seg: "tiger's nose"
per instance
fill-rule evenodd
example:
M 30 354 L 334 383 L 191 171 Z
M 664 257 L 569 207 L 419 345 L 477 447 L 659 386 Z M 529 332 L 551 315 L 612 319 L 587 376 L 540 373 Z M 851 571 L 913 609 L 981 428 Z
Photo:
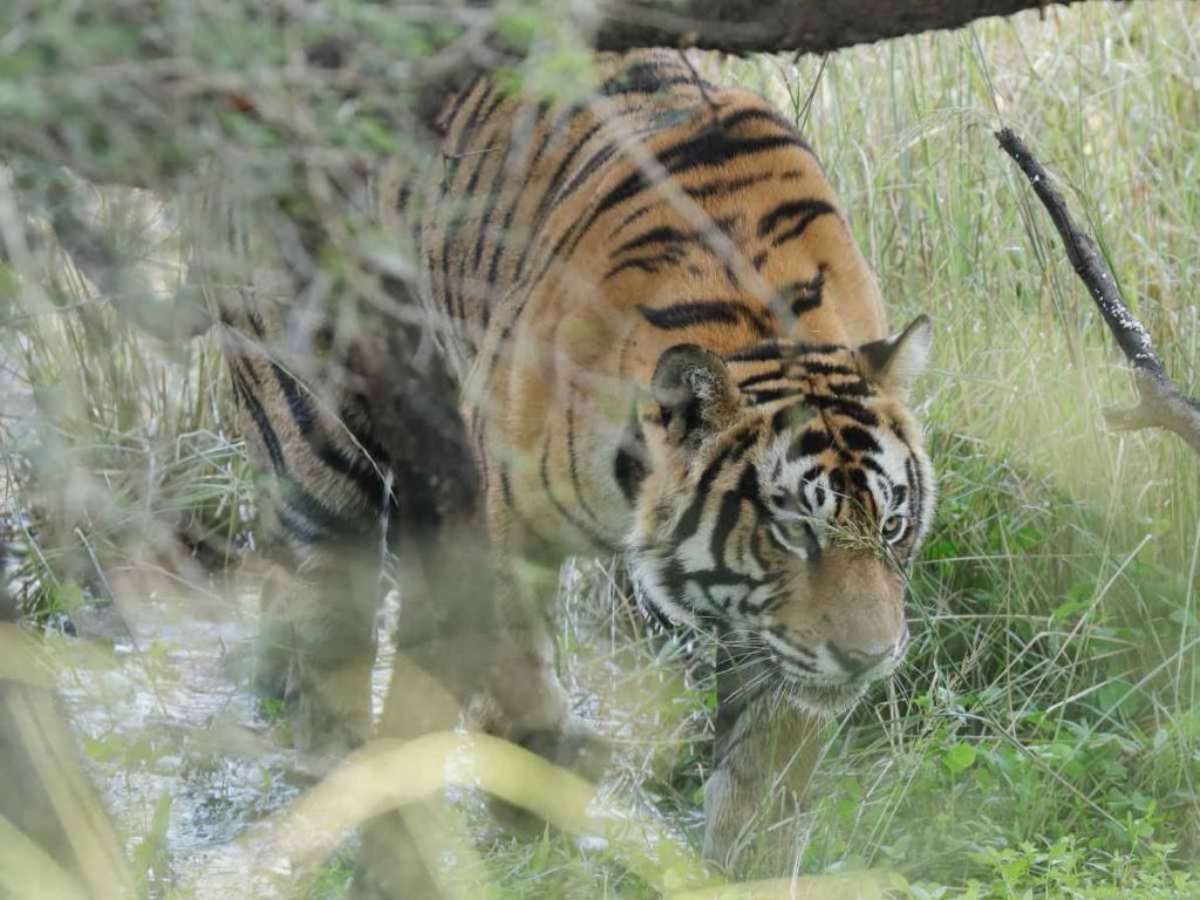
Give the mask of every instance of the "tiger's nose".
M 882 663 L 894 657 L 901 646 L 899 643 L 886 645 L 873 643 L 855 646 L 841 646 L 830 641 L 827 645 L 830 654 L 840 667 L 853 679 L 857 679 Z

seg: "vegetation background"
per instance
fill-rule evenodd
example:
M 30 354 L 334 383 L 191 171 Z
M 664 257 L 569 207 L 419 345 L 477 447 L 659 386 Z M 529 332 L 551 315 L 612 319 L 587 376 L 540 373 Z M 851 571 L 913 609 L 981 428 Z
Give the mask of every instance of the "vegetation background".
M 914 571 L 910 612 L 915 640 L 902 673 L 831 730 L 796 865 L 809 873 L 888 867 L 904 874 L 913 896 L 1200 896 L 1200 721 L 1197 660 L 1200 469 L 1182 441 L 1155 433 L 1105 434 L 1099 410 L 1132 397 L 1132 383 L 1025 182 L 991 137 L 995 125 L 1010 124 L 1060 178 L 1184 393 L 1199 394 L 1200 327 L 1194 293 L 1200 261 L 1200 7 L 1168 1 L 1082 5 L 806 59 L 693 57 L 705 74 L 760 89 L 795 119 L 818 151 L 882 284 L 895 323 L 924 311 L 936 322 L 935 364 L 919 390 L 942 488 L 937 527 Z M 70 718 L 148 894 L 165 895 L 178 877 L 207 864 L 245 824 L 291 800 L 306 781 L 279 710 L 255 703 L 239 681 L 238 661 L 253 632 L 256 518 L 251 471 L 231 422 L 229 387 L 212 337 L 164 344 L 130 325 L 52 239 L 40 211 L 22 205 L 20 171 L 0 177 L 0 519 L 13 590 L 55 651 Z M 627 619 L 610 562 L 581 562 L 564 573 L 561 639 L 581 706 L 622 745 L 607 793 L 695 839 L 710 694 L 688 686 L 686 654 Z M 479 852 L 448 867 L 462 897 L 652 897 L 652 889 L 597 848 L 551 832 L 529 841 L 489 829 L 468 807 L 461 814 Z M 153 191 L 80 185 L 90 217 L 133 259 L 147 294 L 167 300 L 186 282 L 188 201 Z M 0 99 L 11 106 L 38 92 L 15 58 L 0 62 Z M 339 896 L 348 882 L 352 844 L 307 889 L 312 896 Z M 566 40 L 543 63 L 544 82 L 585 65 Z M 117 40 L 112 34 L 58 32 L 66 56 L 74 42 Z M 527 27 L 535 6 L 514 6 L 513 27 Z

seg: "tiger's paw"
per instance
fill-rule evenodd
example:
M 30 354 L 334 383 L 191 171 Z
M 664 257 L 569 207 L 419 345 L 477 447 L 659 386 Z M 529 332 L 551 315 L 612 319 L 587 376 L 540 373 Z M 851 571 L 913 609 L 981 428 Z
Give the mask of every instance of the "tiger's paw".
M 569 713 L 557 719 L 545 716 L 510 717 L 491 693 L 479 692 L 467 703 L 463 716 L 463 726 L 470 731 L 479 731 L 514 743 L 561 767 L 566 768 L 592 781 L 597 780 L 607 768 L 612 756 L 612 746 L 580 717 Z
M 612 757 L 613 746 L 578 716 L 568 715 L 559 722 L 549 723 L 542 719 L 515 722 L 505 716 L 498 703 L 489 693 L 479 693 L 465 706 L 462 724 L 470 731 L 478 731 L 506 740 L 534 753 L 557 766 L 568 769 L 592 782 L 598 781 L 607 768 Z M 507 833 L 532 838 L 544 833 L 545 824 L 538 816 L 495 798 L 488 798 L 488 807 L 496 826 Z

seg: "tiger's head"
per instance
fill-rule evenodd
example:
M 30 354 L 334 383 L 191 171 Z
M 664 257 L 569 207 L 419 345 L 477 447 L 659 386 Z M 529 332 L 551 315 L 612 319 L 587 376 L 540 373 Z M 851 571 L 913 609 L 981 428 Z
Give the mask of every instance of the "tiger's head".
M 637 523 L 630 540 L 631 567 L 645 602 L 671 620 L 717 631 L 730 657 L 759 673 L 754 678 L 809 710 L 828 713 L 848 708 L 875 679 L 889 675 L 901 661 L 909 639 L 904 609 L 906 572 L 933 516 L 934 479 L 919 427 L 906 408 L 908 387 L 927 361 L 931 340 L 930 321 L 921 316 L 897 336 L 852 348 L 770 341 L 724 357 L 692 344 L 675 345 L 661 355 L 652 381 L 653 398 L 640 411 L 650 470 L 639 494 Z

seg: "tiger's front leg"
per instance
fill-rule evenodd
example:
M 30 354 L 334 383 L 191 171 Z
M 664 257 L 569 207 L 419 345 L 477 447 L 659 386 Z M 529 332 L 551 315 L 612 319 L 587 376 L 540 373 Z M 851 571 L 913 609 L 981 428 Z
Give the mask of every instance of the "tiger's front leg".
M 510 556 L 500 560 L 495 598 L 495 640 L 486 677 L 468 710 L 468 725 L 514 742 L 553 762 L 594 778 L 598 775 L 604 756 L 599 743 L 585 724 L 572 711 L 569 696 L 560 678 L 553 624 L 553 608 L 559 582 L 559 566 Z
M 579 768 L 593 744 L 571 716 L 568 696 L 557 676 L 553 641 L 544 600 L 557 589 L 558 570 L 493 559 L 483 535 L 469 527 L 448 532 L 407 556 L 406 591 L 396 634 L 397 654 L 380 731 L 385 736 L 409 739 L 434 731 L 464 727 L 510 740 L 561 764 Z M 394 900 L 440 896 L 436 848 L 423 846 L 420 828 L 428 809 L 418 806 L 376 818 L 364 831 L 362 856 L 355 880 L 354 900 Z M 507 826 L 526 826 L 529 817 L 501 803 L 491 808 Z
M 748 696 L 759 676 L 754 669 L 741 667 L 721 650 L 718 657 L 718 710 L 714 746 L 714 768 L 704 789 L 705 831 L 703 856 L 742 876 L 747 869 L 769 873 L 793 870 L 798 844 L 797 814 L 803 810 L 804 796 L 821 753 L 823 720 L 768 691 L 766 696 Z

